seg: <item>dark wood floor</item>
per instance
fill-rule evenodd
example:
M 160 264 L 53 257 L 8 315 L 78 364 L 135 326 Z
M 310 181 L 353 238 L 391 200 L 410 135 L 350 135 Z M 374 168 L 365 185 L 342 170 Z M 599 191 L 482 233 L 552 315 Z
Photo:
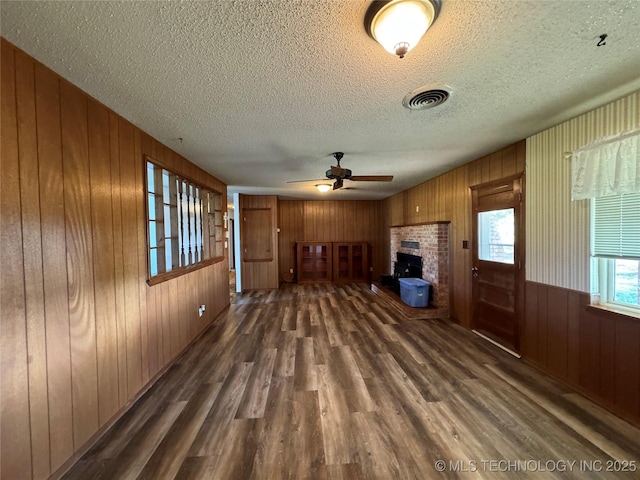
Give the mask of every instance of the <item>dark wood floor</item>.
M 405 320 L 364 285 L 328 285 L 285 285 L 279 290 L 236 295 L 230 309 L 66 475 L 67 479 L 128 478 L 161 479 L 361 479 L 502 478 L 638 478 L 638 473 L 615 473 L 640 461 L 640 432 L 461 327 L 444 320 Z

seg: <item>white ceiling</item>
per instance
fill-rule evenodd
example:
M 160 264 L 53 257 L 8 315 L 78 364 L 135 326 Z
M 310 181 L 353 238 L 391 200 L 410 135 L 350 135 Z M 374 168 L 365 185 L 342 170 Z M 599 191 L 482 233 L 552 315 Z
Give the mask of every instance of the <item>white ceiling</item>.
M 387 53 L 367 35 L 362 22 L 370 0 L 313 0 L 219 1 L 74 2 L 49 1 L 1 2 L 1 35 L 120 114 L 229 185 L 231 192 L 271 194 L 294 198 L 363 199 L 383 198 L 640 88 L 640 1 L 443 0 L 439 17 L 417 47 L 401 60 Z M 394 174 L 393 183 L 345 182 L 351 189 L 319 194 L 312 185 L 317 182 L 286 184 L 291 180 L 320 178 L 334 161 L 328 154 L 338 150 L 346 152 L 341 165 L 357 175 Z M 401 106 L 404 95 L 422 86 L 448 87 L 454 92 L 448 102 L 432 110 L 410 111 Z M 608 34 L 605 46 L 597 47 L 600 34 Z

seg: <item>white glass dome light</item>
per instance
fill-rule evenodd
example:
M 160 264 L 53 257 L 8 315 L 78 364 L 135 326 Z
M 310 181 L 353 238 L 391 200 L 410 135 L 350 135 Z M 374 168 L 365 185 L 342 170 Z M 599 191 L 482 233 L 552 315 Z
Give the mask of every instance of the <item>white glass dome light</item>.
M 389 52 L 403 58 L 406 53 L 414 48 L 434 21 L 437 13 L 434 5 L 431 0 L 392 0 L 387 2 L 381 1 L 374 1 L 369 8 L 365 17 L 365 25 L 367 32 Z
M 318 184 L 314 186 L 319 190 L 319 191 L 323 193 L 327 192 L 332 188 L 331 185 L 325 184 Z

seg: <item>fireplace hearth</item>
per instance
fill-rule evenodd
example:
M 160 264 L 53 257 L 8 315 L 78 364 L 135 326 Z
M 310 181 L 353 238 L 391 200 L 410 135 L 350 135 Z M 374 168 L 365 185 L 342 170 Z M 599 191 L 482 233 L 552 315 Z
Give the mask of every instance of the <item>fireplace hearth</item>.
M 390 277 L 397 282 L 397 278 L 409 277 L 420 278 L 429 282 L 430 286 L 431 301 L 429 305 L 439 309 L 448 310 L 450 302 L 449 293 L 449 222 L 436 222 L 427 224 L 398 227 L 391 227 L 390 234 Z M 421 263 L 414 263 L 411 257 L 417 257 Z M 412 247 L 418 244 L 419 248 L 409 248 L 409 244 Z M 412 267 L 421 266 L 417 269 Z

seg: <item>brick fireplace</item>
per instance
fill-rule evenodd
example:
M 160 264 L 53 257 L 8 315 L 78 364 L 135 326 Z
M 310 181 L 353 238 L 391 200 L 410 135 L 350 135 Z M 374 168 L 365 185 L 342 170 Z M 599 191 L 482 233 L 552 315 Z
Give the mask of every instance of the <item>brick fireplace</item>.
M 397 252 L 421 256 L 423 261 L 422 278 L 430 283 L 433 292 L 431 305 L 439 309 L 449 309 L 450 304 L 449 289 L 449 222 L 400 227 L 391 227 L 391 260 L 390 271 L 393 272 Z

